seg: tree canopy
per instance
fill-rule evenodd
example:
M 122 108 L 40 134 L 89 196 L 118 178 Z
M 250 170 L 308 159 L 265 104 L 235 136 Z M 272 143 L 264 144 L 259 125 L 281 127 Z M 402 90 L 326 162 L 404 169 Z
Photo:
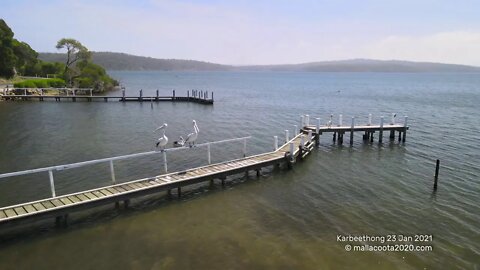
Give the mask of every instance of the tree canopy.
M 66 49 L 66 57 L 65 64 L 56 62 L 46 62 L 38 59 L 38 53 L 30 47 L 27 43 L 16 40 L 13 32 L 3 19 L 0 19 L 0 77 L 10 78 L 18 74 L 29 76 L 49 77 L 49 75 L 65 79 L 70 87 L 92 88 L 99 92 L 111 89 L 119 83 L 107 75 L 104 68 L 91 62 L 91 52 L 80 42 L 71 38 L 64 38 L 58 41 L 56 45 L 56 49 Z
M 15 73 L 14 67 L 16 62 L 16 57 L 14 53 L 12 45 L 14 33 L 13 32 L 3 19 L 0 19 L 0 76 L 8 78 L 14 77 Z

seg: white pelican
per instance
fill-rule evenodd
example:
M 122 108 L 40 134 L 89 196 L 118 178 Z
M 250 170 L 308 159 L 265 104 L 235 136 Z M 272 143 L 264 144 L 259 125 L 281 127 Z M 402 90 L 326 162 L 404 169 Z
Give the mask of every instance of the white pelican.
M 333 114 L 331 114 L 330 117 L 330 119 L 327 123 L 328 128 L 331 128 L 333 116 Z
M 192 147 L 197 139 L 199 131 L 199 129 L 197 125 L 195 120 L 193 120 L 193 124 L 194 132 L 187 135 L 187 139 L 186 137 L 184 144 L 188 143 L 190 147 Z
M 156 144 L 156 147 L 161 147 L 162 150 L 164 150 L 168 142 L 168 138 L 165 134 L 165 130 L 167 127 L 168 126 L 167 123 L 164 123 L 163 125 L 157 128 L 154 132 L 158 130 L 162 130 L 162 135 L 158 140 Z
M 184 138 L 181 136 L 180 136 L 178 141 L 174 141 L 173 143 L 174 147 L 180 147 L 184 146 L 185 142 Z

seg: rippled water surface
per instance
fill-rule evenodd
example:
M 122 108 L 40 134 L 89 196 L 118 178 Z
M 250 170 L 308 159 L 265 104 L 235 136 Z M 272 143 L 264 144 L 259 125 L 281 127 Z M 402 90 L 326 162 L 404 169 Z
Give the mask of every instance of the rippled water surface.
M 215 104 L 211 106 L 184 103 L 56 102 L 0 102 L 0 173 L 152 150 L 157 135 L 152 131 L 163 122 L 168 122 L 167 136 L 172 140 L 191 131 L 191 119 L 196 119 L 200 129 L 199 141 L 203 142 L 252 135 L 248 145 L 248 155 L 272 150 L 274 134 L 283 139 L 284 130 L 299 124 L 301 114 L 310 114 L 312 118 L 320 117 L 324 123 L 331 113 L 336 121 L 339 114 L 343 114 L 345 123 L 354 115 L 357 123 L 366 123 L 370 112 L 375 122 L 395 111 L 399 123 L 407 114 L 410 128 L 405 144 L 385 139 L 383 145 L 364 143 L 357 133 L 353 147 L 333 145 L 330 135 L 322 136 L 320 148 L 290 170 L 265 169 L 260 177 L 239 175 L 228 179 L 226 187 L 199 185 L 185 189 L 182 199 L 167 199 L 163 193 L 133 201 L 130 210 L 116 210 L 109 206 L 71 215 L 68 229 L 56 229 L 50 220 L 18 228 L 0 228 L 0 269 L 347 269 L 476 269 L 480 267 L 480 182 L 479 178 L 480 74 L 313 73 L 223 72 L 110 72 L 127 87 L 127 95 L 138 95 L 138 89 L 144 89 L 144 95 L 153 95 L 157 88 L 163 96 L 175 89 L 178 96 L 193 88 L 214 91 Z M 363 243 L 337 242 L 337 235 L 382 235 L 410 235 L 421 234 L 433 235 L 433 242 L 412 244 L 433 245 L 433 252 L 345 252 L 345 245 Z M 0 206 L 48 197 L 50 190 L 46 173 L 0 180 Z M 55 172 L 57 195 L 110 184 L 108 164 Z M 164 173 L 161 156 L 117 162 L 117 180 L 123 181 Z M 169 171 L 207 164 L 205 148 L 169 154 Z M 212 147 L 212 162 L 241 157 L 241 142 Z M 439 190 L 432 194 L 434 168 L 436 158 L 441 160 Z

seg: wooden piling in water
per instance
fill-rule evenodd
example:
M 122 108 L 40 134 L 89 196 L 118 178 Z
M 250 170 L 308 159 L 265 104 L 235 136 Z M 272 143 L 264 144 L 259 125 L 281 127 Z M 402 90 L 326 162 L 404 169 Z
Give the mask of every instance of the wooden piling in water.
M 355 119 L 356 118 L 352 117 L 351 125 L 350 136 L 350 146 L 354 145 L 353 144 L 354 130 Z
M 434 180 L 434 191 L 436 191 L 438 186 L 438 177 L 439 173 L 440 161 L 438 158 L 436 161 L 436 166 Z
M 384 118 L 385 117 L 381 116 L 380 121 L 379 139 L 379 143 L 382 143 L 383 137 L 383 132 Z M 372 133 L 372 137 L 371 141 L 373 142 L 373 135 Z

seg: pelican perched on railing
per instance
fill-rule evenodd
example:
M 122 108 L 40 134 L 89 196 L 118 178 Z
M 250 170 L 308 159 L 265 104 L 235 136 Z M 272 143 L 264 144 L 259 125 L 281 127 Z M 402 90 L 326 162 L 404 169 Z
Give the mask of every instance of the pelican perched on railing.
M 192 147 L 197 139 L 199 131 L 199 129 L 195 120 L 193 120 L 193 126 L 194 132 L 187 135 L 187 137 L 184 142 L 184 144 L 188 143 L 190 147 Z
M 165 130 L 167 127 L 168 126 L 167 123 L 164 123 L 163 125 L 157 128 L 154 132 L 158 130 L 160 130 L 162 131 L 162 135 L 158 140 L 156 144 L 156 147 L 160 147 L 162 151 L 163 150 L 164 150 L 168 142 L 168 138 L 165 134 Z

